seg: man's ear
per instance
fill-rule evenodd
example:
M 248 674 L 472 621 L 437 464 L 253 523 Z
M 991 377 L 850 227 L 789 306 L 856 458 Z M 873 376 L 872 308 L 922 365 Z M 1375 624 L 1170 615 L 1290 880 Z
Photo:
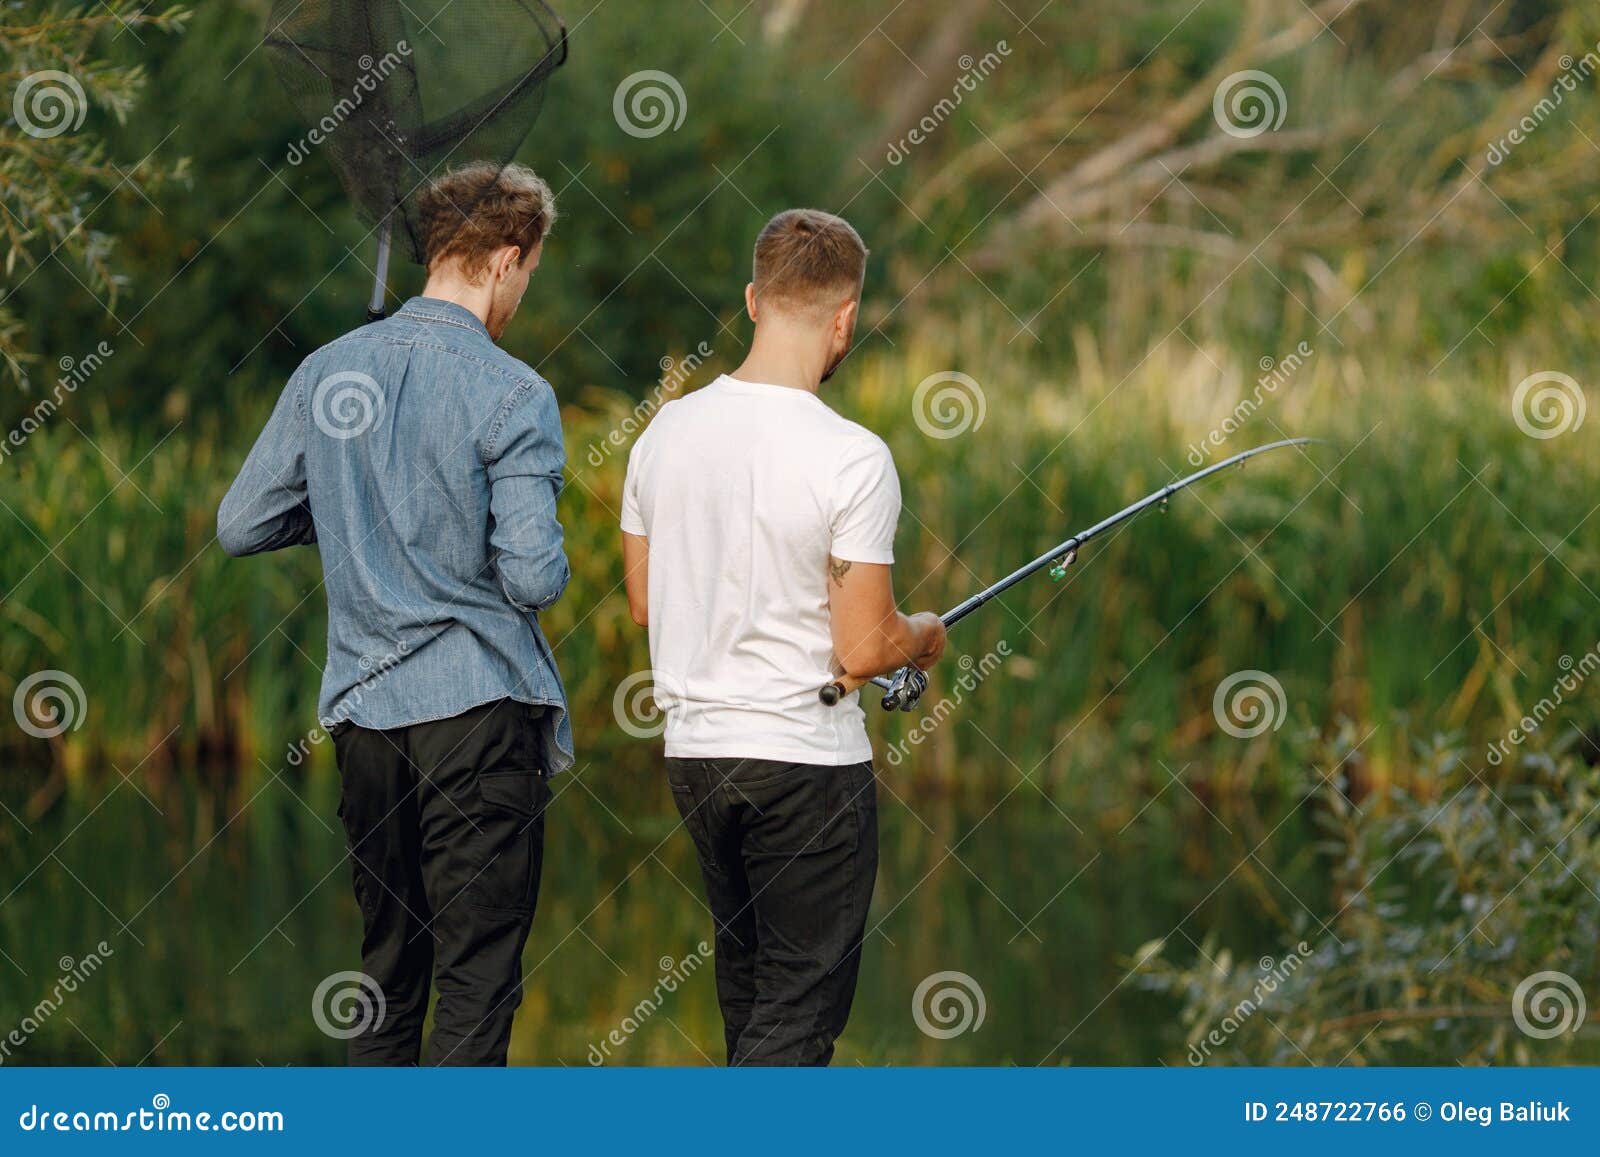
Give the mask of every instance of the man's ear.
M 500 249 L 494 264 L 497 280 L 504 280 L 510 277 L 511 273 L 518 265 L 523 254 L 520 246 L 512 245 Z
M 758 321 L 755 288 L 753 282 L 746 285 L 745 298 L 747 309 L 747 314 L 752 322 Z
M 834 325 L 836 333 L 841 339 L 848 340 L 854 329 L 860 303 L 858 299 L 852 299 L 840 307 L 835 316 Z

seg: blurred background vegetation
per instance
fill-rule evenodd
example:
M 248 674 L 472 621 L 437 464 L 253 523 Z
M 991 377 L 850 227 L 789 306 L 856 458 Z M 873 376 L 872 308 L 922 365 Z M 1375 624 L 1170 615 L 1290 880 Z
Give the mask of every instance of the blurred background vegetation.
M 794 203 L 844 212 L 874 248 L 860 342 L 827 399 L 889 439 L 907 496 L 897 553 L 908 602 L 938 609 L 1181 472 L 1210 433 L 1229 431 L 1215 456 L 1291 434 L 1331 443 L 1229 475 L 1090 549 L 1063 583 L 1022 586 L 952 640 L 974 660 L 1006 642 L 1013 656 L 939 722 L 871 715 L 883 785 L 884 859 L 859 1000 L 840 1060 L 873 1063 L 1181 1063 L 1287 953 L 1306 943 L 1305 964 L 1206 1063 L 1547 1063 L 1600 1059 L 1592 1028 L 1539 1040 L 1515 1028 L 1511 995 L 1530 973 L 1563 970 L 1600 1003 L 1596 691 L 1579 683 L 1529 739 L 1495 761 L 1486 752 L 1600 646 L 1596 425 L 1535 439 L 1518 426 L 1513 389 L 1536 371 L 1595 382 L 1600 13 L 1578 0 L 1079 1 L 1028 11 L 993 0 L 927 5 L 563 0 L 573 51 L 522 154 L 557 188 L 563 217 L 506 346 L 550 378 L 563 402 L 571 472 L 562 507 L 575 581 L 545 623 L 573 699 L 580 762 L 558 802 L 514 1061 L 577 1064 L 710 929 L 651 744 L 618 728 L 612 694 L 649 657 L 620 592 L 615 517 L 629 432 L 662 396 L 666 362 L 709 347 L 688 388 L 739 362 L 748 247 L 767 216 Z M 232 563 L 214 546 L 214 509 L 282 384 L 305 354 L 361 320 L 371 245 L 322 158 L 286 159 L 302 132 L 260 49 L 267 4 L 9 3 L 0 8 L 1 424 L 15 435 L 0 462 L 0 694 L 42 669 L 68 672 L 85 690 L 79 727 L 47 740 L 0 728 L 0 1033 L 50 991 L 61 959 L 112 942 L 113 960 L 11 1062 L 336 1063 L 342 1051 L 308 1016 L 317 982 L 358 962 L 330 750 L 311 735 L 325 619 L 314 553 Z M 705 1063 L 720 1035 L 708 976 L 699 976 L 612 1055 L 623 1063 Z M 919 1033 L 910 1006 L 919 981 L 941 969 L 968 972 L 988 998 L 984 1027 L 946 1041 Z M 647 140 L 623 132 L 612 112 L 618 85 L 643 68 L 671 73 L 685 92 L 683 125 Z M 21 131 L 11 94 L 44 69 L 70 73 L 87 94 L 83 125 L 45 140 Z M 1224 678 L 1266 671 L 1286 692 L 1281 726 L 1243 739 L 1219 727 L 1212 696 Z M 955 369 L 979 383 L 983 418 L 957 437 L 930 438 L 915 420 L 919 382 Z M 1241 70 L 1265 72 L 1282 90 L 1282 124 L 1254 135 L 1224 131 L 1216 93 Z

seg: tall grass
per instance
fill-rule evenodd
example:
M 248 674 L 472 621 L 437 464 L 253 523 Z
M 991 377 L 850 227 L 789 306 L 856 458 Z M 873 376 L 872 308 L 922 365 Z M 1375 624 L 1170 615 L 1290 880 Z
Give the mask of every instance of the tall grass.
M 1036 578 L 956 630 L 955 650 L 977 658 L 1005 643 L 1012 656 L 952 713 L 963 726 L 926 727 L 902 766 L 920 775 L 1009 780 L 1022 773 L 1058 782 L 1119 752 L 1178 762 L 1241 749 L 1213 720 L 1213 693 L 1224 676 L 1246 669 L 1268 672 L 1284 686 L 1289 718 L 1276 736 L 1353 730 L 1375 775 L 1404 767 L 1414 738 L 1455 730 L 1487 743 L 1562 674 L 1561 659 L 1596 646 L 1592 592 L 1600 587 L 1600 557 L 1587 518 L 1600 476 L 1589 427 L 1543 441 L 1522 433 L 1509 402 L 1521 366 L 1447 376 L 1366 364 L 1347 352 L 1316 350 L 1207 460 L 1287 435 L 1315 435 L 1328 445 L 1274 455 L 1208 482 L 1088 548 L 1060 585 Z M 318 559 L 308 550 L 235 563 L 212 542 L 214 511 L 267 406 L 224 427 L 176 430 L 158 441 L 125 434 L 107 413 L 65 415 L 10 458 L 0 491 L 12 527 L 0 549 L 3 694 L 30 672 L 56 667 L 82 682 L 89 707 L 82 727 L 44 744 L 7 732 L 23 759 L 80 774 L 100 755 L 159 768 L 225 754 L 244 777 L 285 767 L 286 744 L 312 726 L 324 626 Z M 1073 368 L 1046 380 L 976 330 L 854 358 L 831 400 L 890 441 L 905 491 L 896 576 L 906 604 L 942 609 L 1096 519 L 1192 468 L 1187 451 L 1225 423 L 1260 375 L 1217 350 L 1161 345 L 1121 380 L 1107 374 L 1086 341 Z M 617 729 L 611 697 L 622 678 L 649 665 L 644 638 L 625 614 L 616 529 L 625 452 L 592 466 L 586 452 L 630 413 L 631 401 L 594 393 L 565 410 L 572 476 L 561 503 L 574 581 L 545 622 L 569 687 L 580 749 L 597 755 L 636 745 Z M 983 391 L 983 421 L 953 438 L 928 437 L 913 418 L 914 390 L 930 373 L 960 366 Z M 905 739 L 916 717 L 874 721 L 886 745 Z M 953 665 L 935 676 L 931 705 L 963 670 Z M 1280 742 L 1257 753 L 1269 763 L 1294 745 Z

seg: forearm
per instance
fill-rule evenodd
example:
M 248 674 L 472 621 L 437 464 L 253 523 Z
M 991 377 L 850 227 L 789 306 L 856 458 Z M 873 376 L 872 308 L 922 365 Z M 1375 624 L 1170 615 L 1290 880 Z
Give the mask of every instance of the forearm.
M 894 610 L 882 622 L 878 629 L 870 633 L 855 646 L 839 653 L 840 662 L 847 674 L 857 678 L 868 678 L 892 672 L 912 663 L 926 648 L 925 632 L 907 615 Z
M 648 540 L 643 536 L 623 531 L 623 555 L 625 588 L 631 617 L 635 624 L 642 627 L 648 627 Z

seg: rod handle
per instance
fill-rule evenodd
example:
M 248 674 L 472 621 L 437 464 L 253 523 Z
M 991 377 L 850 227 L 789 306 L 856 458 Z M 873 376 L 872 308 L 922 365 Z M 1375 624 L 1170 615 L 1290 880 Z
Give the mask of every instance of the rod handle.
M 890 687 L 889 680 L 879 675 L 869 678 L 861 678 L 844 674 L 836 681 L 825 684 L 819 690 L 819 699 L 825 706 L 835 706 L 850 694 L 867 685 L 875 685 L 887 691 Z
M 845 674 L 837 680 L 823 685 L 819 690 L 819 699 L 825 706 L 835 706 L 850 694 L 866 684 L 870 681 Z

